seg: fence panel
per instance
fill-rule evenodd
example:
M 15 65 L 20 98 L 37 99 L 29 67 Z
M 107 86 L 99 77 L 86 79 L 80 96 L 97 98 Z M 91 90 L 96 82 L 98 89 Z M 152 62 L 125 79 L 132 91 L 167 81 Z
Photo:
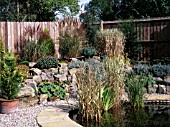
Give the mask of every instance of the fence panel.
M 170 57 L 170 33 L 170 17 L 165 17 L 161 18 L 154 18 L 148 19 L 130 20 L 126 20 L 108 21 L 103 21 L 100 23 L 96 23 L 93 25 L 100 25 L 102 29 L 113 29 L 115 28 L 120 30 L 123 28 L 120 28 L 120 24 L 130 22 L 136 23 L 135 24 L 134 30 L 135 28 L 137 31 L 137 37 L 136 39 L 137 43 L 142 43 L 142 47 L 143 49 L 141 53 L 139 55 L 138 60 L 142 60 L 147 61 L 145 60 L 150 60 L 163 57 L 163 56 L 167 56 Z
M 42 30 L 47 29 L 48 29 L 51 37 L 54 41 L 55 45 L 55 53 L 56 57 L 60 58 L 59 51 L 59 41 L 58 39 L 60 35 L 60 31 L 61 29 L 64 31 L 68 25 L 72 28 L 77 28 L 81 27 L 81 22 L 77 21 L 79 20 L 73 20 L 75 19 L 69 20 L 67 19 L 60 22 L 0 22 L 0 34 L 2 37 L 4 41 L 5 49 L 11 50 L 15 53 L 17 53 L 21 51 L 24 42 L 23 41 L 23 36 L 25 35 L 26 31 L 29 27 L 31 27 L 33 31 L 37 31 L 38 28 L 42 28 Z M 36 34 L 31 38 L 34 40 L 36 39 Z

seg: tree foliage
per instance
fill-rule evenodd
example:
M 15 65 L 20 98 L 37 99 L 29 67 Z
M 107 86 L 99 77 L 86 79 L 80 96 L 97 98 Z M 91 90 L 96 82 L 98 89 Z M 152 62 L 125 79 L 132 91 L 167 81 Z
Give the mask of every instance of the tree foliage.
M 0 3 L 0 21 L 53 21 L 55 20 L 55 16 L 59 14 L 63 14 L 65 16 L 73 16 L 77 14 L 79 10 L 78 0 L 38 0 L 1 0 Z
M 170 1 L 168 0 L 91 0 L 85 7 L 85 9 L 86 13 L 82 15 L 88 15 L 86 16 L 81 16 L 81 17 L 85 23 L 86 19 L 84 19 L 91 16 L 95 17 L 93 19 L 94 21 L 98 20 L 109 21 L 119 19 L 129 19 L 130 17 L 139 18 L 146 18 L 168 16 L 170 16 Z

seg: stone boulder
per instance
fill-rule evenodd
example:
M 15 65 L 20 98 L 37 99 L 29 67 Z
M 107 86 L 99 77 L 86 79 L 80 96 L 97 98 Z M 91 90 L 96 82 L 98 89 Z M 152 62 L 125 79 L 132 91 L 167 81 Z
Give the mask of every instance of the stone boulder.
M 158 85 L 158 93 L 162 94 L 166 94 L 166 86 L 164 85 Z
M 74 69 L 70 69 L 69 72 L 70 75 L 74 75 L 78 70 L 77 68 L 72 68 Z
M 34 75 L 33 77 L 33 81 L 37 83 L 38 83 L 42 82 L 42 79 L 40 75 Z
M 47 103 L 48 95 L 46 94 L 41 94 L 39 99 L 39 103 L 42 104 L 43 104 Z
M 31 87 L 35 90 L 36 90 L 37 93 L 38 91 L 37 83 L 35 82 L 30 82 L 26 84 L 28 85 L 27 86 Z
M 31 68 L 35 67 L 33 66 L 36 65 L 36 62 L 29 62 L 29 67 Z
M 29 97 L 35 97 L 35 91 L 32 87 L 25 85 L 24 87 L 20 88 L 20 90 L 18 94 L 19 99 L 21 97 L 31 96 Z
M 158 85 L 156 84 L 152 85 L 149 85 L 148 88 L 148 92 L 149 94 L 154 93 L 156 93 L 158 89 Z
M 65 74 L 56 74 L 58 75 L 54 75 L 54 79 L 58 81 L 62 81 L 60 82 L 64 81 L 67 81 L 67 75 Z
M 37 75 L 41 75 L 42 71 L 40 69 L 36 68 L 33 68 L 29 70 L 30 75 L 34 75 L 32 76 Z
M 168 85 L 166 86 L 167 94 L 170 95 L 170 86 Z

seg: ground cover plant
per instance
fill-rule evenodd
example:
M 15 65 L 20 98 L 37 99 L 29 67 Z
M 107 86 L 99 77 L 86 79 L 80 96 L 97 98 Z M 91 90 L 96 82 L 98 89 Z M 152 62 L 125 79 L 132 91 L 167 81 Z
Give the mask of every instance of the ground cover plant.
M 47 94 L 48 95 L 48 99 L 51 99 L 53 97 L 57 97 L 61 99 L 65 99 L 66 93 L 66 91 L 62 84 L 63 83 L 57 82 L 50 82 L 45 81 L 41 82 L 38 86 L 38 93 L 41 94 Z

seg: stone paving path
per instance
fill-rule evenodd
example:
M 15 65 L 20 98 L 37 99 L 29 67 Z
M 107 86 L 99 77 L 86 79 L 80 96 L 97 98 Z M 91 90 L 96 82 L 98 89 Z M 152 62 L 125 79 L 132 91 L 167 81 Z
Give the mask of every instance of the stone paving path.
M 75 104 L 76 103 L 72 101 L 72 105 L 70 102 L 68 103 L 65 101 L 61 101 L 59 105 L 53 105 L 49 106 L 49 104 L 45 109 L 41 111 L 37 118 L 37 121 L 40 126 L 41 127 L 83 127 L 77 123 L 73 121 L 69 118 L 69 111 Z

